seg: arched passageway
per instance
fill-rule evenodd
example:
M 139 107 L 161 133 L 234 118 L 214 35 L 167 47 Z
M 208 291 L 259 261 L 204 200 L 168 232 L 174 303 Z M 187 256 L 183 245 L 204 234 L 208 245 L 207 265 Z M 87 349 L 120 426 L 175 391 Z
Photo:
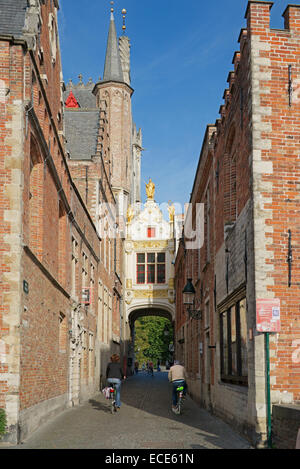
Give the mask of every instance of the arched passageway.
M 133 310 L 129 315 L 129 321 L 130 327 L 132 327 L 137 319 L 147 316 L 152 316 L 163 317 L 167 319 L 172 323 L 173 323 L 173 316 L 171 312 L 166 309 L 158 307 L 147 307 L 143 308 L 138 308 Z
M 139 308 L 133 309 L 130 313 L 128 317 L 130 328 L 131 333 L 130 346 L 128 352 L 128 366 L 133 372 L 135 357 L 135 345 L 136 331 L 135 324 L 139 319 L 152 317 L 163 318 L 167 319 L 171 326 L 172 332 L 168 337 L 168 341 L 172 344 L 174 340 L 174 328 L 173 315 L 171 311 L 167 308 L 159 307 L 143 307 Z M 175 348 L 171 346 L 169 350 L 170 355 L 170 359 L 172 359 L 172 355 Z

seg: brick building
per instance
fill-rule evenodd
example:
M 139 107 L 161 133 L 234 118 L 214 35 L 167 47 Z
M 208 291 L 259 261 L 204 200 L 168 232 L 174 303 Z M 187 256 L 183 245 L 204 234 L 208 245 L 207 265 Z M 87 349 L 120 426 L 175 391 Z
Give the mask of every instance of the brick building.
M 141 134 L 132 123 L 129 52 L 129 40 L 124 36 L 118 45 L 112 12 L 109 30 L 104 78 L 100 82 L 65 86 L 62 75 L 57 22 L 58 0 L 0 0 L 0 281 L 0 408 L 4 408 L 7 418 L 8 432 L 4 438 L 12 442 L 20 441 L 49 417 L 91 396 L 98 390 L 111 352 L 118 352 L 126 358 L 127 327 L 122 312 L 124 213 L 130 200 L 141 198 L 138 192 L 141 149 Z M 123 117 L 122 122 L 116 118 L 120 109 Z
M 270 366 L 271 400 L 273 406 L 291 406 L 295 413 L 300 403 L 299 347 L 300 329 L 299 247 L 300 243 L 299 218 L 300 202 L 299 198 L 300 112 L 299 88 L 300 70 L 300 5 L 288 5 L 283 14 L 284 29 L 270 29 L 270 13 L 272 2 L 249 0 L 246 13 L 247 27 L 241 30 L 239 39 L 240 49 L 233 55 L 233 69 L 228 76 L 228 88 L 224 93 L 224 103 L 220 109 L 220 117 L 214 124 L 207 127 L 190 201 L 193 208 L 193 222 L 196 227 L 196 203 L 204 204 L 203 222 L 204 244 L 200 249 L 189 249 L 187 233 L 182 238 L 176 261 L 176 355 L 185 362 L 189 375 L 188 384 L 193 397 L 247 435 L 256 446 L 264 445 L 267 430 L 265 348 L 265 334 L 257 331 L 256 316 L 256 300 L 279 299 L 281 307 L 281 332 L 270 334 Z M 192 279 L 196 292 L 196 308 L 202 312 L 202 320 L 190 319 L 183 304 L 182 291 L 188 278 Z M 281 434 L 276 445 L 284 439 Z

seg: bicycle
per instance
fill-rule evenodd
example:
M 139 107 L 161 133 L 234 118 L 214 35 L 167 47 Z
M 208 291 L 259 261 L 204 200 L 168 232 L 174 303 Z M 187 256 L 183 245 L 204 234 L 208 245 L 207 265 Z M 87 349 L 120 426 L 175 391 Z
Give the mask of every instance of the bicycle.
M 117 384 L 113 383 L 110 388 L 110 396 L 109 398 L 111 402 L 111 412 L 113 415 L 116 411 L 117 413 L 116 398 L 116 385 Z
M 184 400 L 184 393 L 183 395 L 184 387 L 182 386 L 178 386 L 176 392 L 177 390 L 177 400 L 176 413 L 180 415 L 182 412 L 182 408 Z

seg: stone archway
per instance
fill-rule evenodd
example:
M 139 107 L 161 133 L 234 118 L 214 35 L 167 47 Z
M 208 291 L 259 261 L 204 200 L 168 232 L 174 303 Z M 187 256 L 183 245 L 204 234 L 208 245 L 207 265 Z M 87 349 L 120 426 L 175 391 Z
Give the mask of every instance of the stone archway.
M 132 308 L 128 315 L 128 320 L 130 328 L 131 337 L 130 342 L 131 345 L 128 350 L 128 364 L 132 364 L 133 368 L 134 360 L 135 330 L 135 321 L 140 318 L 147 316 L 153 316 L 162 317 L 168 319 L 174 327 L 174 314 L 173 309 L 165 306 L 155 305 L 139 306 L 141 307 Z
M 130 327 L 134 324 L 135 321 L 141 317 L 148 316 L 152 316 L 163 317 L 170 320 L 171 323 L 173 323 L 173 316 L 171 312 L 166 309 L 161 308 L 156 306 L 152 307 L 147 307 L 134 309 L 128 316 Z

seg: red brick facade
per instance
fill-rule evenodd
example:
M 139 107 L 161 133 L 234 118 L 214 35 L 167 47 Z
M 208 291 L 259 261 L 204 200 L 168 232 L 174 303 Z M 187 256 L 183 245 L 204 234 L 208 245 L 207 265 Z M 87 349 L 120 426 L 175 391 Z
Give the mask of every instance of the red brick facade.
M 297 356 L 300 334 L 299 251 L 299 206 L 300 103 L 298 94 L 300 73 L 300 9 L 298 5 L 289 5 L 284 13 L 284 30 L 270 30 L 270 10 L 273 2 L 250 1 L 246 12 L 247 26 L 240 34 L 240 49 L 233 57 L 234 71 L 228 75 L 228 88 L 224 94 L 224 104 L 220 109 L 220 117 L 214 125 L 208 126 L 201 153 L 191 198 L 191 204 L 204 203 L 204 245 L 200 251 L 180 249 L 176 261 L 177 281 L 177 353 L 184 359 L 188 369 L 191 393 L 208 407 L 237 426 L 258 445 L 263 441 L 266 430 L 265 371 L 264 335 L 256 331 L 256 299 L 279 298 L 281 303 L 281 333 L 271 335 L 271 389 L 272 403 L 300 403 L 300 365 Z M 183 317 L 180 292 L 187 279 L 192 277 L 203 320 L 198 322 Z M 288 259 L 290 229 L 293 259 L 290 278 Z
M 35 33 L 34 47 L 27 48 L 33 37 L 25 33 L 22 39 L 0 36 L 0 78 L 5 85 L 5 99 L 0 99 L 0 343 L 0 407 L 6 409 L 8 432 L 5 438 L 14 442 L 30 433 L 47 417 L 92 395 L 99 390 L 111 352 L 127 353 L 124 347 L 120 350 L 121 335 L 122 255 L 122 241 L 119 234 L 115 243 L 113 233 L 100 238 L 97 205 L 104 201 L 112 207 L 116 206 L 110 178 L 108 119 L 105 111 L 107 103 L 101 103 L 101 122 L 96 156 L 87 163 L 68 161 L 63 130 L 64 110 L 62 77 L 56 17 L 58 2 L 46 2 L 30 11 L 35 17 L 39 26 Z M 100 180 L 102 190 L 100 201 L 96 196 L 96 188 Z M 85 301 L 83 289 L 89 289 L 90 299 Z

